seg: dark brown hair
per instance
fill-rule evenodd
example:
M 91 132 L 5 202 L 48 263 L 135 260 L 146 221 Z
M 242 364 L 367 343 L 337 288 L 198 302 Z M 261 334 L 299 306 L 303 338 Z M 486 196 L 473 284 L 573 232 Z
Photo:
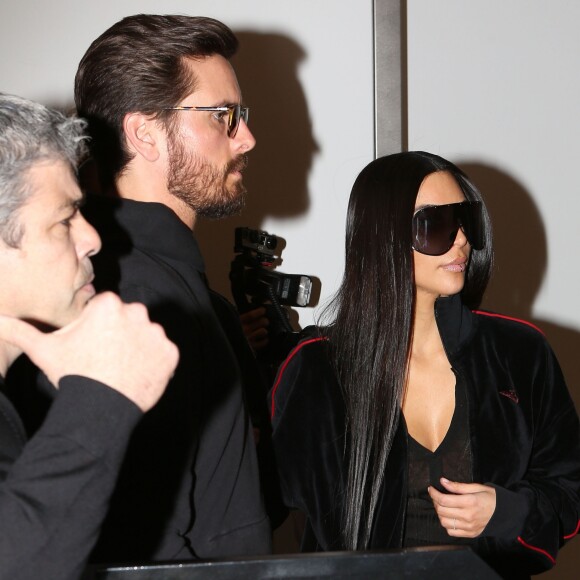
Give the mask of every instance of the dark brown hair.
M 174 112 L 161 110 L 165 107 L 174 106 L 195 89 L 196 81 L 183 65 L 185 59 L 219 55 L 229 60 L 238 49 L 238 42 L 232 31 L 224 24 L 212 18 L 174 15 L 154 15 L 140 14 L 124 18 L 112 26 L 93 42 L 80 62 L 75 79 L 75 102 L 79 116 L 86 118 L 89 124 L 90 148 L 106 182 L 110 182 L 127 164 L 131 158 L 124 144 L 122 122 L 128 112 L 139 112 L 156 116 L 170 127 Z

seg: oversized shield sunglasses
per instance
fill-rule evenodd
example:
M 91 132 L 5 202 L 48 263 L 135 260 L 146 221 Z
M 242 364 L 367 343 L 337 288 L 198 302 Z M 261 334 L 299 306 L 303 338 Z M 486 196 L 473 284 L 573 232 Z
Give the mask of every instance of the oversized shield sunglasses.
M 476 250 L 482 249 L 485 244 L 483 232 L 483 215 L 482 202 L 466 201 L 452 204 L 425 206 L 419 209 L 414 213 L 412 221 L 412 233 L 413 239 L 412 248 L 420 253 L 432 256 L 444 255 L 453 245 L 458 231 L 461 227 L 472 248 Z

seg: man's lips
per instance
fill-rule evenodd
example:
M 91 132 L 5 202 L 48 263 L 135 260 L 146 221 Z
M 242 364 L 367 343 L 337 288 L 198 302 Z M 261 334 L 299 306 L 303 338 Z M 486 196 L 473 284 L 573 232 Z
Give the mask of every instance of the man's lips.
M 93 282 L 95 277 L 92 273 L 80 287 L 79 290 L 81 290 L 89 287 L 93 288 L 93 292 L 94 291 Z
M 234 159 L 230 164 L 229 168 L 228 173 L 237 173 L 241 174 L 244 171 L 248 164 L 248 159 L 246 155 L 241 155 Z

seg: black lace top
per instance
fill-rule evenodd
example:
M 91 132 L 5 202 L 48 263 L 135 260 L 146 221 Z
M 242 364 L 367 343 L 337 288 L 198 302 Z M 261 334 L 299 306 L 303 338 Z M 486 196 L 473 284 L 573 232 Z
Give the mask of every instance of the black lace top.
M 470 540 L 450 537 L 440 523 L 427 490 L 430 485 L 444 492 L 439 480 L 442 476 L 450 480 L 465 483 L 472 483 L 472 459 L 469 435 L 469 421 L 465 386 L 458 376 L 455 388 L 455 410 L 448 431 L 438 448 L 433 452 L 425 448 L 408 434 L 408 489 L 406 519 L 403 543 L 405 547 L 445 544 L 468 544 Z

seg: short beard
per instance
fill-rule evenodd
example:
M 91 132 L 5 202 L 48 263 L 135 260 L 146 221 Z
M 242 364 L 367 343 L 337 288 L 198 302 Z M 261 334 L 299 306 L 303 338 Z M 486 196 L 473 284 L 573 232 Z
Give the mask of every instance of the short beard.
M 240 155 L 231 161 L 222 169 L 212 165 L 195 154 L 186 152 L 178 137 L 172 137 L 169 142 L 169 170 L 167 178 L 167 187 L 169 192 L 193 209 L 197 216 L 213 219 L 218 219 L 238 215 L 245 205 L 245 199 L 246 189 L 241 180 L 237 181 L 229 188 L 225 183 L 229 174 L 235 171 L 242 171 L 247 165 L 247 155 Z

